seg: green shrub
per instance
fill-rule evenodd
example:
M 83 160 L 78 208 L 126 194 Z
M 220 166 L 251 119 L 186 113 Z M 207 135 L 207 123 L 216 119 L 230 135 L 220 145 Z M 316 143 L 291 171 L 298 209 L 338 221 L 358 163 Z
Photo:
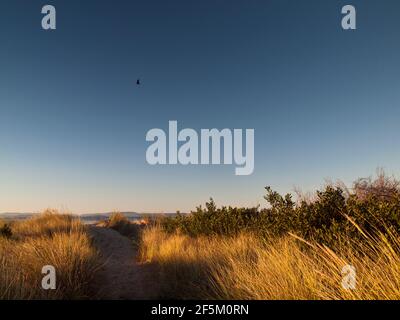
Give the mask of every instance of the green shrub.
M 341 235 L 347 235 L 351 241 L 362 240 L 362 235 L 354 225 L 354 222 L 365 231 L 372 234 L 378 231 L 385 233 L 389 230 L 400 231 L 400 192 L 395 180 L 391 180 L 390 188 L 384 183 L 385 179 L 379 176 L 379 184 L 376 180 L 368 179 L 363 180 L 361 193 L 359 179 L 354 185 L 353 192 L 345 192 L 342 187 L 328 186 L 321 191 L 317 191 L 314 201 L 295 203 L 290 193 L 283 196 L 266 186 L 265 199 L 269 205 L 265 210 L 258 207 L 249 208 L 217 207 L 212 198 L 204 207 L 200 206 L 194 211 L 185 215 L 179 214 L 171 218 L 164 218 L 162 225 L 166 231 L 171 232 L 177 230 L 194 237 L 202 235 L 222 235 L 233 236 L 243 232 L 253 232 L 264 238 L 292 233 L 309 240 L 315 240 L 331 246 L 337 245 Z

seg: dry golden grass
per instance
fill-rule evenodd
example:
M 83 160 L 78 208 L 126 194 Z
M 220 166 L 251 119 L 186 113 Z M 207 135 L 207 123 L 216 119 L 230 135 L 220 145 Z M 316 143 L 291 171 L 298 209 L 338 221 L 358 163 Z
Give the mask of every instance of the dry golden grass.
M 94 248 L 85 228 L 79 221 L 67 215 L 60 215 L 53 211 L 48 211 L 43 214 L 27 220 L 12 223 L 11 227 L 13 234 L 11 238 L 0 237 L 0 299 L 79 299 L 91 297 L 90 284 L 100 265 L 98 254 Z M 41 268 L 46 265 L 52 265 L 56 268 L 57 290 L 43 290 L 41 284 L 43 276 Z
M 44 236 L 51 237 L 55 233 L 65 233 L 84 232 L 84 228 L 80 221 L 72 216 L 67 214 L 60 214 L 55 210 L 48 209 L 43 213 L 37 216 L 35 216 L 29 219 L 15 222 L 12 227 L 13 232 L 17 238 L 21 239 L 26 238 L 40 237 Z
M 113 229 L 117 231 L 123 235 L 132 239 L 138 239 L 141 227 L 144 225 L 141 220 L 140 223 L 131 222 L 126 216 L 119 212 L 114 212 L 108 219 L 99 223 L 98 226 L 106 227 Z
M 398 234 L 390 233 L 388 237 L 381 234 L 376 238 L 365 235 L 365 242 L 352 245 L 348 247 L 343 246 L 336 254 L 328 248 L 314 243 L 306 243 L 302 240 L 291 236 L 266 243 L 251 235 L 241 235 L 235 238 L 206 237 L 193 239 L 181 234 L 166 235 L 159 227 L 152 227 L 143 232 L 140 259 L 144 262 L 149 262 L 158 266 L 159 276 L 158 280 L 161 284 L 161 297 L 191 299 L 396 299 L 400 299 L 400 243 Z M 345 290 L 342 286 L 343 276 L 341 272 L 344 265 L 353 265 L 356 269 L 356 290 Z

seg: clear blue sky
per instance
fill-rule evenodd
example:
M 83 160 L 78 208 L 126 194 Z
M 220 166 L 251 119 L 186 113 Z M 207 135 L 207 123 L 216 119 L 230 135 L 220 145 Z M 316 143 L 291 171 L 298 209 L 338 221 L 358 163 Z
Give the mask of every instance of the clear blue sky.
M 0 8 L 0 212 L 35 211 L 50 207 L 77 212 L 93 212 L 114 210 L 161 211 L 189 210 L 213 196 L 218 204 L 247 205 L 263 204 L 263 186 L 268 185 L 281 192 L 291 191 L 295 185 L 309 191 L 322 185 L 325 178 L 341 179 L 348 183 L 358 177 L 371 175 L 379 165 L 394 174 L 400 174 L 400 2 L 371 0 L 245 1 L 178 0 L 104 1 L 52 0 L 46 1 L 1 0 Z M 180 128 L 255 128 L 255 170 L 252 176 L 235 176 L 233 166 L 150 166 L 145 162 L 146 132 L 152 128 L 167 128 L 168 120 L 177 120 Z M 51 3 L 57 8 L 57 31 L 48 33 L 41 29 L 41 7 Z M 352 3 L 357 9 L 357 31 L 343 31 L 341 27 L 341 7 Z M 136 78 L 142 79 L 142 86 L 136 87 Z

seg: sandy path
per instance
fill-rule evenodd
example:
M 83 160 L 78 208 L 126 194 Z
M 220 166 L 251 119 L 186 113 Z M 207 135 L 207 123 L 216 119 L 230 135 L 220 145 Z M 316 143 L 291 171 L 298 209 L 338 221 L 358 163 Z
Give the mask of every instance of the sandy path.
M 93 288 L 99 293 L 99 298 L 104 299 L 121 299 L 128 300 L 156 298 L 157 291 L 152 280 L 150 267 L 145 265 L 139 264 L 136 260 L 137 251 L 134 246 L 131 240 L 114 230 L 102 227 L 90 226 L 89 231 L 93 238 L 96 246 L 106 261 Z

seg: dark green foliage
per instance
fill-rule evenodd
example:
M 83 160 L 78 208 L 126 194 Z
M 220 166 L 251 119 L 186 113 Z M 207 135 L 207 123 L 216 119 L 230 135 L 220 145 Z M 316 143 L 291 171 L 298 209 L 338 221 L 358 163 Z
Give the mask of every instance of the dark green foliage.
M 328 245 L 335 245 L 342 235 L 347 235 L 349 239 L 355 240 L 362 239 L 362 235 L 348 218 L 352 220 L 362 229 L 372 234 L 378 231 L 387 232 L 388 228 L 400 231 L 400 191 L 391 192 L 390 196 L 381 197 L 381 192 L 374 191 L 363 193 L 361 198 L 357 193 L 345 194 L 342 188 L 329 186 L 321 191 L 317 191 L 315 200 L 311 202 L 303 201 L 299 203 L 294 202 L 290 194 L 283 196 L 266 186 L 265 198 L 269 205 L 266 209 L 255 208 L 239 208 L 225 207 L 217 208 L 212 199 L 206 204 L 205 208 L 199 207 L 188 215 L 179 214 L 172 218 L 165 218 L 162 222 L 165 229 L 170 232 L 177 230 L 192 236 L 209 235 L 223 235 L 232 236 L 245 231 L 253 232 L 264 238 L 272 236 L 280 236 L 290 232 L 308 240 L 312 239 Z
M 212 235 L 216 234 L 223 235 L 234 235 L 242 231 L 249 230 L 253 228 L 259 213 L 257 208 L 237 208 L 227 207 L 217 208 L 213 200 L 211 198 L 210 202 L 206 203 L 206 208 L 198 207 L 196 211 L 192 212 L 190 216 L 179 214 L 173 218 L 165 218 L 162 223 L 167 231 L 172 231 L 179 229 L 183 232 L 193 236 L 202 235 Z

